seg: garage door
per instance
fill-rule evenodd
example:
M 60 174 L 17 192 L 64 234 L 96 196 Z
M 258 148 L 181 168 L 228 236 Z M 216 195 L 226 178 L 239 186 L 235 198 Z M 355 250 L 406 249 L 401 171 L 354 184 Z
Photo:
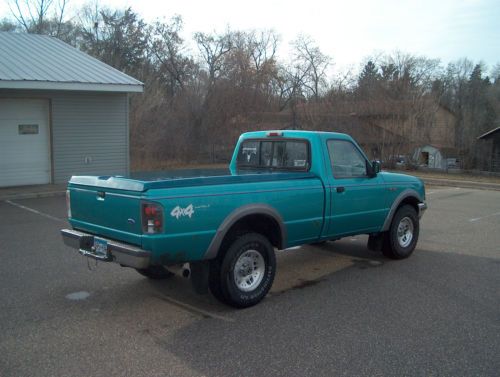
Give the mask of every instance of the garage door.
M 50 158 L 48 116 L 49 105 L 47 100 L 17 99 L 0 99 L 0 187 L 39 184 L 45 184 L 50 182 Z

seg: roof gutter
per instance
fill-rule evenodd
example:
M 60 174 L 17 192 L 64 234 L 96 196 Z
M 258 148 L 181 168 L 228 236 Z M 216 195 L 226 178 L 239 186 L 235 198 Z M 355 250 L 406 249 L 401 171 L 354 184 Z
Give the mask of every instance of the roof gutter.
M 0 80 L 0 89 L 17 89 L 40 90 L 55 90 L 78 91 L 109 92 L 142 93 L 144 84 L 139 82 L 136 84 L 120 84 L 98 83 L 59 82 L 39 81 L 32 81 L 24 80 L 20 81 Z

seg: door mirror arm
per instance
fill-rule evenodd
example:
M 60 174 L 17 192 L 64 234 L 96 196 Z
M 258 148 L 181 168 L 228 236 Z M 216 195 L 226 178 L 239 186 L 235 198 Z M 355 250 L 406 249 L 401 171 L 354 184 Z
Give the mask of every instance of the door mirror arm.
M 366 170 L 368 171 L 370 177 L 375 177 L 381 170 L 381 165 L 380 161 L 376 160 L 373 160 L 370 165 L 367 161 L 367 168 L 370 168 Z

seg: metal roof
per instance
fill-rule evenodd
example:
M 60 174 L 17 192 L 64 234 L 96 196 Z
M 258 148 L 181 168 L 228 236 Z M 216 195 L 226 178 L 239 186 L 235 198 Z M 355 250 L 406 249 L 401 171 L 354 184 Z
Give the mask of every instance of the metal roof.
M 143 83 L 84 53 L 54 37 L 31 34 L 4 32 L 0 32 L 0 89 L 33 89 L 122 92 L 143 92 Z

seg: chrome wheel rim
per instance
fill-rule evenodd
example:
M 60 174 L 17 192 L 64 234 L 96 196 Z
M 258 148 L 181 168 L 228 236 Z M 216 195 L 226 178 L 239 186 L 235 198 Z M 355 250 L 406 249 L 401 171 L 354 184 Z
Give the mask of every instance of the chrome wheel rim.
M 265 262 L 263 257 L 259 251 L 255 250 L 247 250 L 241 255 L 236 262 L 234 270 L 234 281 L 239 290 L 247 292 L 252 291 L 259 286 L 264 276 L 265 270 Z
M 411 243 L 413 238 L 414 228 L 413 222 L 409 217 L 406 217 L 402 218 L 398 226 L 397 232 L 397 236 L 398 240 L 400 246 L 404 248 L 409 246 Z

